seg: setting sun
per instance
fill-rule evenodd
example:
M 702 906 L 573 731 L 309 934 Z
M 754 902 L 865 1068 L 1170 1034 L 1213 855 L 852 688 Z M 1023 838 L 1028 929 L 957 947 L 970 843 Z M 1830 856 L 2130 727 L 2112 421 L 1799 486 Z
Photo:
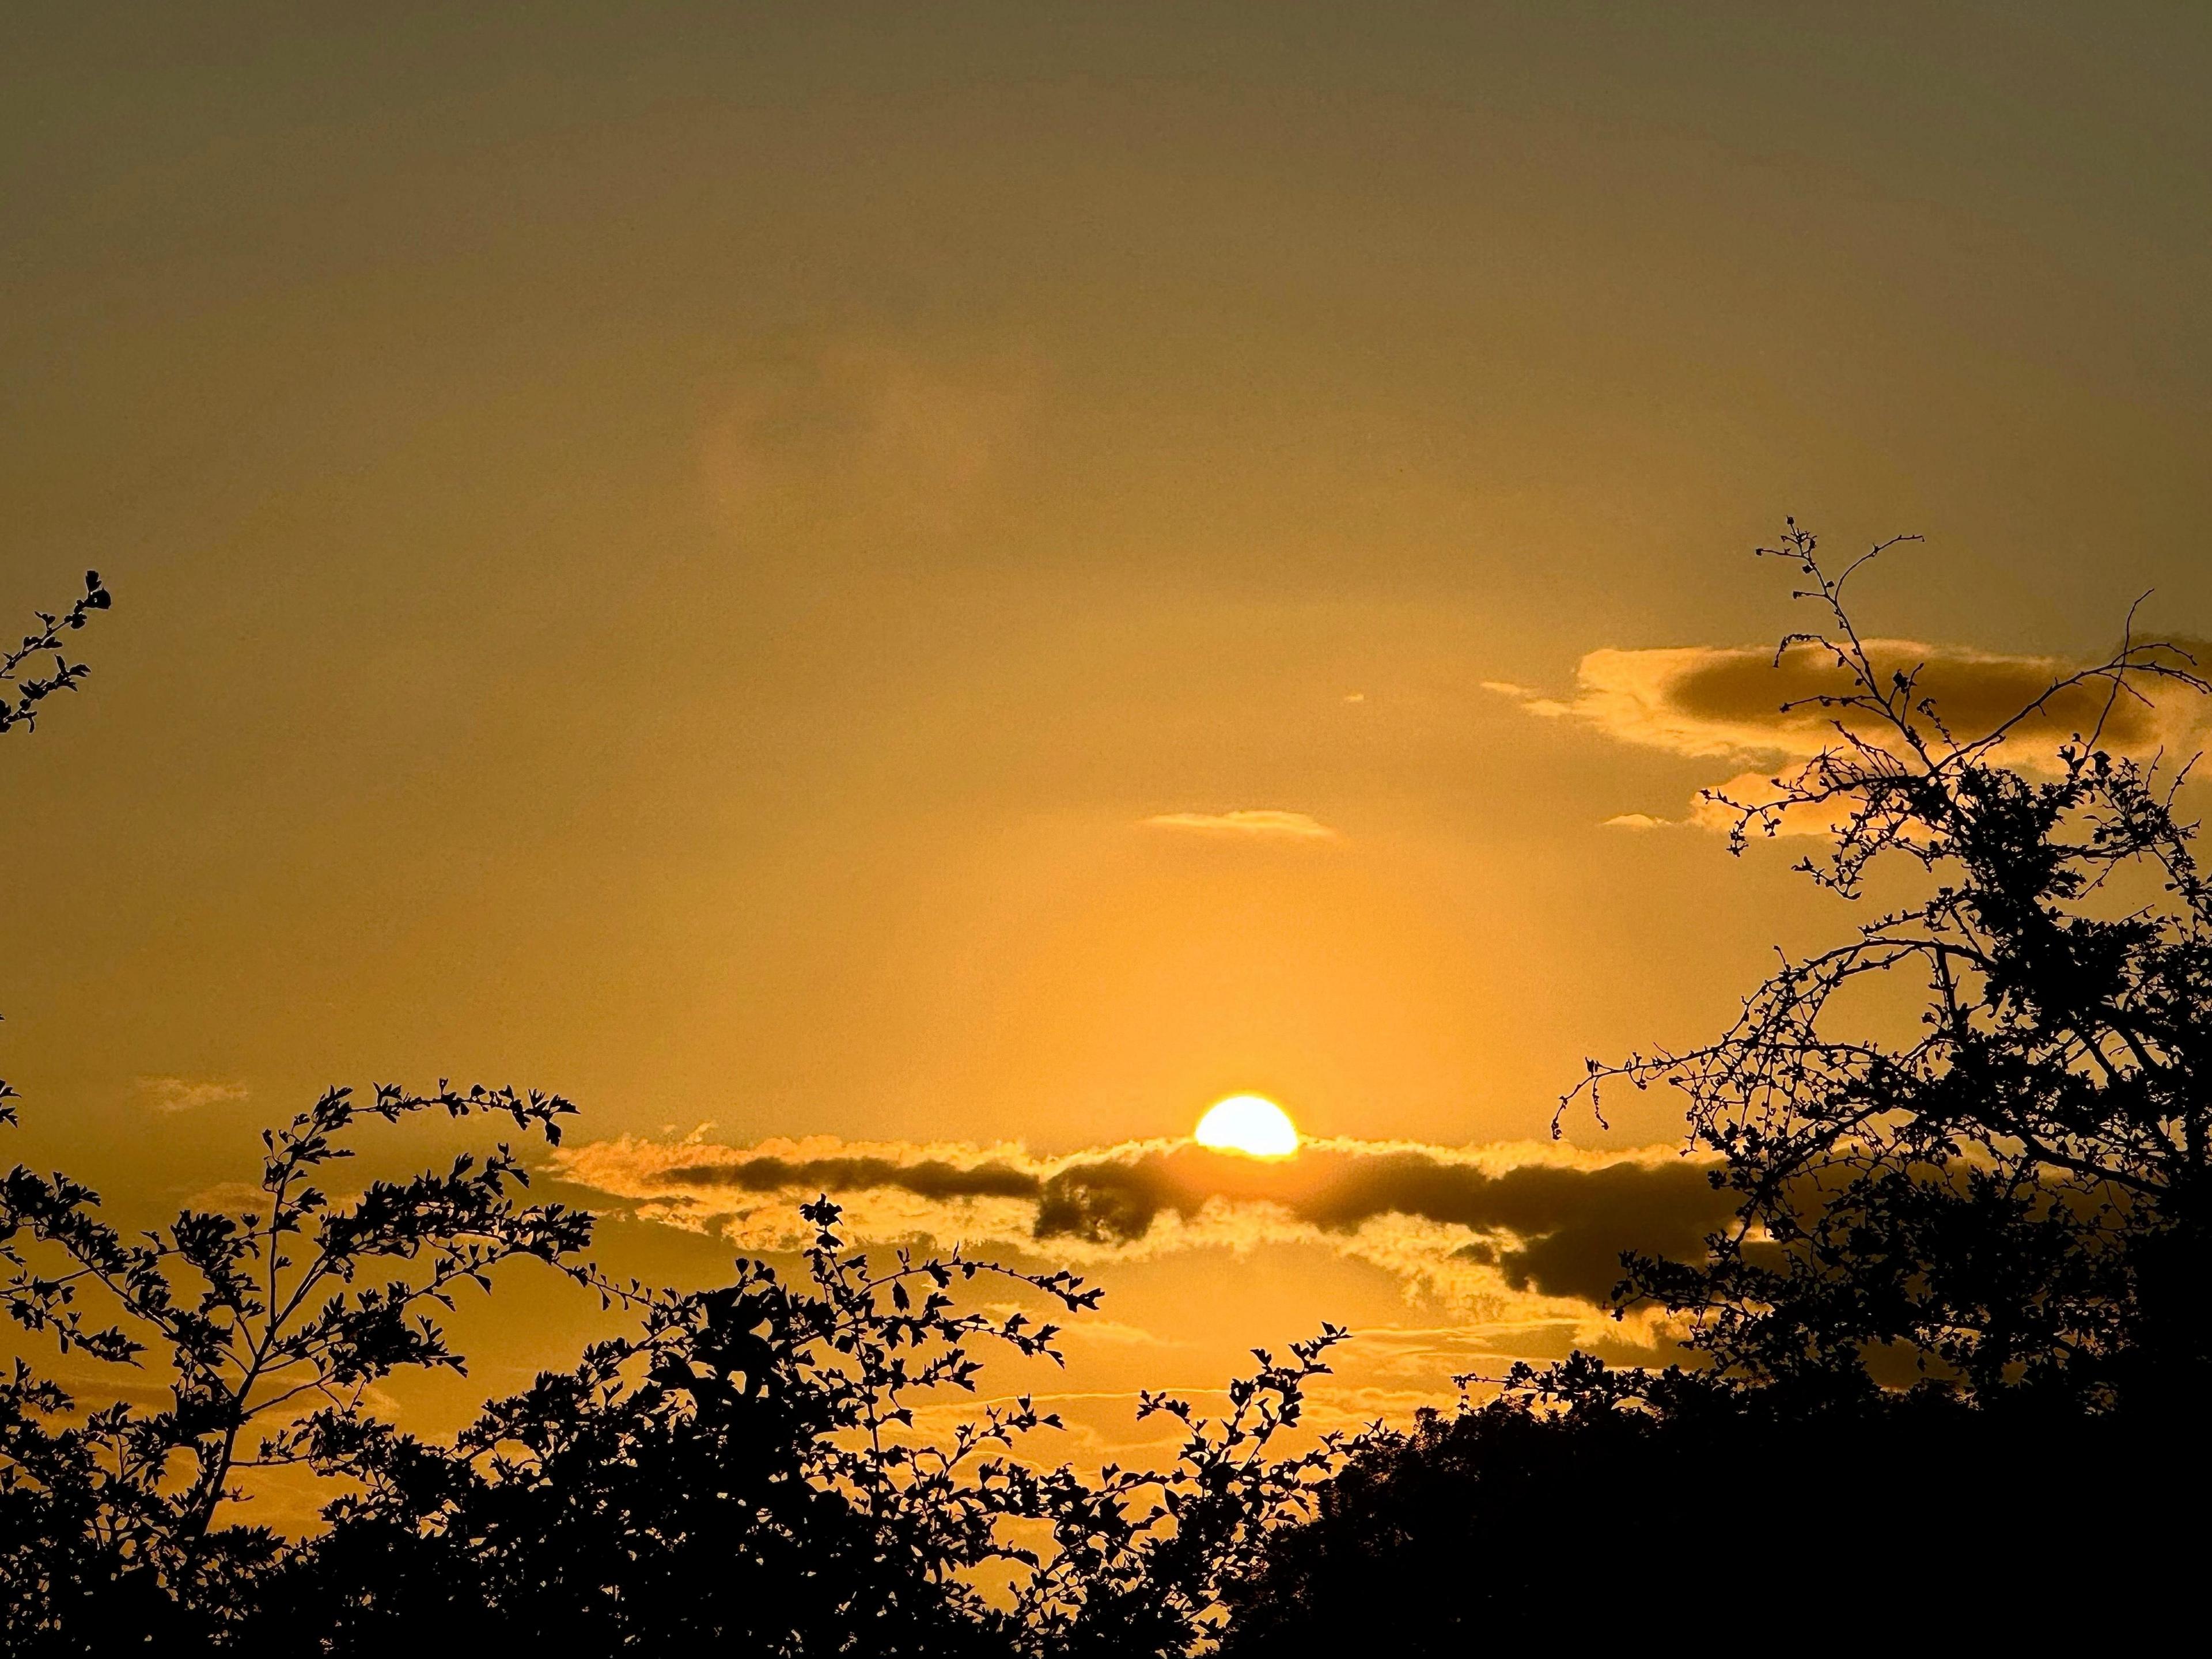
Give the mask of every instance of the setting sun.
M 1194 1134 L 1198 1144 L 1215 1150 L 1231 1151 L 1258 1158 L 1285 1157 L 1296 1152 L 1301 1141 L 1295 1126 L 1280 1107 L 1262 1097 L 1247 1094 L 1231 1097 L 1217 1103 L 1201 1118 Z

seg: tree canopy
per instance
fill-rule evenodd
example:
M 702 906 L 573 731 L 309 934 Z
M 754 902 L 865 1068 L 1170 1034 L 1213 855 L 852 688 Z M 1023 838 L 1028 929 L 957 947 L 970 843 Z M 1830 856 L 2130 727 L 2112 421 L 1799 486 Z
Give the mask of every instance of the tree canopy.
M 1736 849 L 1805 814 L 1836 826 L 1823 855 L 1798 865 L 1813 882 L 1863 904 L 1876 878 L 1898 873 L 1912 896 L 1869 917 L 1842 943 L 1787 963 L 1749 995 L 1735 1024 L 1711 1044 L 1595 1067 L 1582 1093 L 1595 1108 L 1607 1082 L 1673 1085 L 1686 1101 L 1692 1144 L 1721 1160 L 1716 1177 L 1741 1203 L 1704 1262 L 1631 1261 L 1624 1305 L 1654 1304 L 1688 1321 L 1688 1345 L 1724 1377 L 1863 1390 L 1909 1366 L 1923 1384 L 1978 1401 L 2021 1392 L 2096 1411 L 2181 1405 L 2202 1389 L 2209 1347 L 2203 1311 L 2212 1133 L 2212 896 L 2175 803 L 2190 765 L 2113 751 L 2104 730 L 2124 700 L 2200 696 L 2211 689 L 2179 645 L 2133 639 L 1983 732 L 1955 732 L 1911 670 L 1878 667 L 1845 605 L 1847 583 L 1889 543 L 1832 572 L 1796 526 L 1778 550 L 1805 579 L 1819 624 L 1784 641 L 1832 659 L 1838 685 L 1814 700 L 1832 719 L 1834 743 L 1760 799 L 1729 801 Z M 1911 975 L 1921 987 L 1915 1035 L 1884 1042 L 1851 994 Z M 2038 752 L 2037 719 L 2087 687 L 2099 720 Z
M 1979 732 L 1954 731 L 1912 668 L 1880 663 L 1846 605 L 1850 579 L 1894 542 L 1833 568 L 1796 525 L 1767 556 L 1794 567 L 1819 622 L 1781 643 L 1825 660 L 1833 688 L 1814 694 L 1832 741 L 1751 799 L 1711 798 L 1732 818 L 1732 850 L 1812 828 L 1805 878 L 1872 912 L 1840 944 L 1783 963 L 1714 1042 L 1593 1063 L 1560 1109 L 1600 1111 L 1609 1088 L 1671 1086 L 1686 1103 L 1689 1143 L 1736 1210 L 1697 1260 L 1626 1256 L 1615 1310 L 1653 1313 L 1685 1350 L 1675 1364 L 1620 1370 L 1582 1354 L 1547 1368 L 1516 1366 L 1496 1400 L 1369 1440 L 1321 1495 L 1321 1514 L 1273 1537 L 1262 1571 L 1236 1591 L 1231 1653 L 1330 1651 L 1384 1626 L 1402 1653 L 1460 1652 L 1480 1634 L 1548 1632 L 1596 1584 L 1793 1644 L 1826 1645 L 1838 1628 L 1894 1636 L 1961 1624 L 2048 1642 L 2063 1630 L 2105 1635 L 2185 1607 L 2197 1566 L 2192 1514 L 2207 1469 L 2208 1120 L 2212 1118 L 2212 899 L 2178 802 L 2189 758 L 2122 752 L 2105 739 L 2114 710 L 2212 690 L 2181 646 L 2133 638 Z M 2056 710 L 2087 708 L 2093 720 L 2037 748 Z

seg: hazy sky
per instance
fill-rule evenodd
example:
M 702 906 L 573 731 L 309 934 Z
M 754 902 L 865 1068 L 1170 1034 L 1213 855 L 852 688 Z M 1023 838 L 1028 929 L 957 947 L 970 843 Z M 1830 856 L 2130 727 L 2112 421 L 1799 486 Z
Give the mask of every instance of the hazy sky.
M 1759 744 L 1671 680 L 1790 626 L 1786 576 L 1746 556 L 1792 512 L 1843 545 L 1905 530 L 1930 539 L 1865 594 L 1876 632 L 2001 653 L 2066 656 L 2108 645 L 2136 594 L 2161 626 L 2212 629 L 2211 14 L 2200 5 L 1585 6 L 1530 5 L 408 8 L 19 6 L 0 64 L 0 597 L 21 613 L 101 569 L 118 605 L 82 642 L 94 679 L 5 760 L 4 1073 L 29 1101 L 17 1149 L 165 1204 L 242 1170 L 253 1124 L 331 1082 L 448 1077 L 540 1083 L 584 1103 L 584 1139 L 823 1136 L 891 1144 L 1023 1142 L 1035 1159 L 1184 1133 L 1212 1097 L 1261 1090 L 1316 1134 L 1455 1147 L 1536 1137 L 1585 1054 L 1711 1031 L 1782 940 L 1833 927 L 1768 849 L 1739 864 L 1684 817 L 1694 790 L 1759 763 Z M 1391 1273 L 1292 1242 L 1266 1316 L 1334 1294 L 1331 1273 Z M 1674 1133 L 1656 1097 L 1620 1121 L 1623 1145 Z

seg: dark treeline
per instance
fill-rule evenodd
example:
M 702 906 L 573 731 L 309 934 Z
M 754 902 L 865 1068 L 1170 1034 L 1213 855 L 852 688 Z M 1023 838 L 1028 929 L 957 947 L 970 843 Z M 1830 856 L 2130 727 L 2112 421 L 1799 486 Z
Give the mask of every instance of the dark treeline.
M 1561 1109 L 1599 1111 L 1613 1086 L 1676 1088 L 1731 1219 L 1686 1260 L 1629 1255 L 1614 1299 L 1680 1341 L 1675 1364 L 1622 1370 L 1583 1356 L 1513 1372 L 1491 1399 L 1352 1438 L 1288 1441 L 1339 1329 L 1259 1360 L 1218 1419 L 1149 1395 L 1185 1431 L 1170 1467 L 1084 1474 L 1040 1455 L 1054 1419 L 1022 1400 L 925 1436 L 915 1413 L 971 1386 L 993 1351 L 1053 1355 L 1054 1326 L 974 1310 L 981 1279 L 1077 1318 L 1100 1293 L 1070 1274 L 848 1248 L 828 1198 L 805 1210 L 815 1237 L 795 1274 L 741 1261 L 726 1286 L 690 1295 L 611 1281 L 590 1262 L 591 1217 L 527 1197 L 524 1158 L 510 1146 L 338 1199 L 330 1176 L 364 1128 L 428 1114 L 493 1118 L 557 1141 L 570 1103 L 511 1089 L 337 1091 L 265 1138 L 258 1208 L 125 1234 L 80 1183 L 16 1167 L 0 1189 L 7 1312 L 77 1373 L 118 1366 L 160 1388 L 82 1402 L 27 1360 L 0 1387 L 0 1636 L 11 1653 L 108 1653 L 150 1645 L 269 1653 L 389 1653 L 400 1643 L 542 1644 L 560 1651 L 1050 1656 L 1471 1651 L 1497 1639 L 1748 1641 L 1789 1649 L 2115 1632 L 2193 1605 L 2212 1339 L 2201 1304 L 2212 1258 L 2212 898 L 2175 800 L 2185 772 L 2105 740 L 2114 711 L 2212 690 L 2178 647 L 2132 641 L 1986 731 L 1954 732 L 1915 676 L 1862 641 L 1835 572 L 1794 525 L 1781 547 L 1821 620 L 1785 647 L 1815 655 L 1828 749 L 1762 799 L 1735 803 L 1735 845 L 1814 824 L 1806 877 L 1877 912 L 1838 946 L 1783 966 L 1714 1043 L 1596 1066 Z M 561 1272 L 627 1316 L 627 1330 L 435 1443 L 376 1415 L 374 1386 L 406 1368 L 459 1368 L 439 1317 L 523 1261 Z M 0 731 L 24 728 L 82 665 L 17 681 L 109 599 L 98 580 L 6 659 Z M 230 1495 L 275 1465 L 331 1482 L 323 1529 L 296 1541 L 239 1521 Z M 1878 1042 L 1851 1002 L 1862 985 L 1923 988 L 1917 1035 Z

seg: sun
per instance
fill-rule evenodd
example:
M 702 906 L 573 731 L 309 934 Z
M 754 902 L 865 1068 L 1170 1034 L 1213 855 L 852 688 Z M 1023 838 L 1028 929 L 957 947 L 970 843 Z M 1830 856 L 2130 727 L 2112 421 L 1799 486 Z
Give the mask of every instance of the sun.
M 1301 1139 L 1292 1121 L 1280 1107 L 1262 1097 L 1245 1093 L 1223 1099 L 1209 1109 L 1201 1118 L 1194 1134 L 1197 1144 L 1214 1150 L 1235 1152 L 1258 1158 L 1282 1158 L 1297 1152 Z

